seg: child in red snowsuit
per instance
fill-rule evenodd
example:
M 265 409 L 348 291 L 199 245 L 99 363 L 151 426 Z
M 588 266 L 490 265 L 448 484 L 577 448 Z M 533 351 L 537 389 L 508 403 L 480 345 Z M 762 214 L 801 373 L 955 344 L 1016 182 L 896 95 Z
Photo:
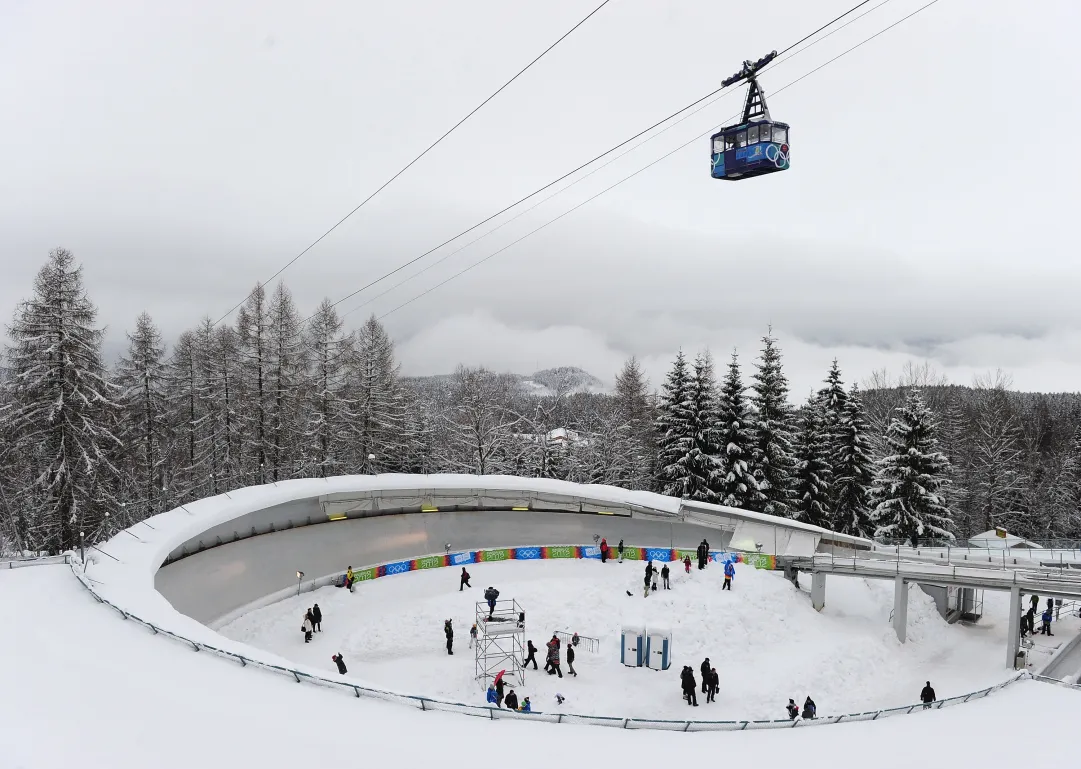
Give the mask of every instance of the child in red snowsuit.
M 691 560 L 689 556 L 686 556 L 684 559 L 685 572 L 689 574 L 691 571 Z

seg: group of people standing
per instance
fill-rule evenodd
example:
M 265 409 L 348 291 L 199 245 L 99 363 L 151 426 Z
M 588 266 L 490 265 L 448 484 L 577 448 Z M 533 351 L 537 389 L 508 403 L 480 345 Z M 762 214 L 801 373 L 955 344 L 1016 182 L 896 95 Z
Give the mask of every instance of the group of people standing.
M 1039 608 L 1039 596 L 1034 594 L 1030 598 L 1030 609 L 1021 617 L 1020 628 L 1021 638 L 1036 634 L 1035 625 L 1035 615 Z M 1040 634 L 1052 636 L 1051 627 L 1054 611 L 1054 598 L 1048 598 L 1046 607 L 1041 615 L 1041 623 Z
M 519 705 L 518 696 L 512 688 L 504 697 L 505 684 L 502 671 L 500 672 L 489 687 L 487 693 L 486 698 L 488 702 L 496 705 L 496 707 L 505 707 L 510 710 L 514 710 L 527 713 L 531 712 L 531 705 L 529 696 L 526 696 Z
M 802 712 L 791 697 L 786 707 L 787 713 L 790 719 L 795 720 L 798 716 L 806 720 L 812 719 L 816 718 L 816 705 L 810 696 L 807 696 L 804 703 Z
M 702 677 L 701 692 L 706 695 L 706 703 L 715 702 L 715 697 L 719 689 L 719 676 L 715 668 L 711 664 L 709 658 L 705 658 L 700 667 Z M 684 699 L 689 706 L 698 706 L 697 699 L 697 685 L 693 669 L 689 666 L 684 666 L 681 672 L 681 685 Z
M 321 626 L 322 614 L 319 606 L 316 604 L 312 607 L 307 609 L 302 622 L 302 631 L 305 643 L 309 643 L 312 639 L 314 632 L 321 632 Z

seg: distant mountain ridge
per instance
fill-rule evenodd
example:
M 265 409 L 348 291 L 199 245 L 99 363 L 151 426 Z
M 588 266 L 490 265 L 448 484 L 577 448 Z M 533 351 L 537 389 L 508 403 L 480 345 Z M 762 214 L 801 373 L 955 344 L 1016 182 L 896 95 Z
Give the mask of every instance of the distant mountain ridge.
M 550 396 L 561 392 L 565 394 L 588 393 L 607 393 L 609 389 L 604 382 L 581 368 L 569 366 L 541 370 L 528 375 L 510 374 L 517 382 L 522 393 L 527 395 Z M 404 380 L 423 385 L 449 384 L 453 374 L 439 374 L 435 375 L 402 377 Z

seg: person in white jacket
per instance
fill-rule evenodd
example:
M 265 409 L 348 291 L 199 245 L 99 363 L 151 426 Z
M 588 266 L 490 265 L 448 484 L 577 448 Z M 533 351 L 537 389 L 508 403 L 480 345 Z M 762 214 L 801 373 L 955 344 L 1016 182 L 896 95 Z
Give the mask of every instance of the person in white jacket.
M 302 630 L 304 634 L 305 644 L 311 641 L 313 630 L 313 624 L 309 612 L 305 617 L 302 626 Z

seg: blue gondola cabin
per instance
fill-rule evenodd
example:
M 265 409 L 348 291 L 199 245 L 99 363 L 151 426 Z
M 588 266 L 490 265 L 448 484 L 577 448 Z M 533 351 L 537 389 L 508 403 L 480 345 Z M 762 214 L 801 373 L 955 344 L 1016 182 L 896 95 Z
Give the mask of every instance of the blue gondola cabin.
M 765 120 L 759 120 L 726 127 L 711 137 L 712 153 L 712 178 L 726 180 L 738 180 L 789 169 L 790 163 L 789 128 L 787 124 Z

